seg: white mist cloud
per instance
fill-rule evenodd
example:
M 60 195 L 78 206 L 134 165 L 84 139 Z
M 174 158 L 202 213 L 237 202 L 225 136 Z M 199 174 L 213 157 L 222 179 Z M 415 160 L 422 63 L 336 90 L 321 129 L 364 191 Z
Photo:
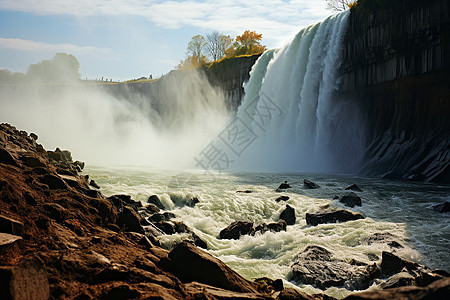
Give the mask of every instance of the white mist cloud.
M 59 52 L 65 52 L 72 53 L 78 55 L 111 55 L 111 49 L 93 47 L 91 46 L 81 46 L 70 44 L 51 44 L 29 40 L 20 39 L 16 38 L 4 38 L 0 37 L 0 48 L 9 49 L 20 51 L 43 51 L 52 53 Z

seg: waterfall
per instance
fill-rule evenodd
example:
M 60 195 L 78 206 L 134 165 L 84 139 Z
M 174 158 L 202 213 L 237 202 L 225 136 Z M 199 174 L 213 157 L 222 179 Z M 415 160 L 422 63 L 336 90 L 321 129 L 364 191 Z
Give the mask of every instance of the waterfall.
M 338 96 L 339 80 L 338 71 L 341 64 L 343 43 L 349 12 L 344 12 L 337 15 L 331 16 L 322 22 L 301 30 L 291 42 L 282 49 L 267 51 L 261 56 L 252 69 L 249 80 L 245 86 L 245 96 L 235 118 L 246 128 L 248 139 L 241 138 L 241 141 L 252 141 L 245 150 L 239 153 L 238 168 L 250 170 L 343 173 L 357 172 L 365 150 L 364 124 L 355 101 Z

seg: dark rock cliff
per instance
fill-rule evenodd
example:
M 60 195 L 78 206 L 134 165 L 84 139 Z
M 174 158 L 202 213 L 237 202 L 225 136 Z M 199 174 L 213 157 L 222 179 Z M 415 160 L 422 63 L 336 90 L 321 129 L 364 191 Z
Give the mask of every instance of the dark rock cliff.
M 368 146 L 364 163 L 361 173 L 365 175 L 378 176 L 395 179 L 406 179 L 449 183 L 450 179 L 450 51 L 450 17 L 448 0 L 411 1 L 404 0 L 386 1 L 384 5 L 375 9 L 361 8 L 352 10 L 345 40 L 342 73 L 343 79 L 340 93 L 347 98 L 352 98 L 361 103 L 361 107 L 367 121 Z

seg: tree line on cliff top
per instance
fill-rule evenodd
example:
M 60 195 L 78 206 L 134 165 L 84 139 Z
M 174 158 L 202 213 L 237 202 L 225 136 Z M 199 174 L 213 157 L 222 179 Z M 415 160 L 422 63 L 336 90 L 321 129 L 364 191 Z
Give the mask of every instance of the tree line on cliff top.
M 238 36 L 234 39 L 227 35 L 215 31 L 205 36 L 201 35 L 196 35 L 192 37 L 188 44 L 187 48 L 186 59 L 181 61 L 177 68 L 180 69 L 193 68 L 208 64 L 210 62 L 217 61 L 225 57 L 233 57 L 237 56 L 258 54 L 264 52 L 267 48 L 261 44 L 262 36 L 254 31 L 246 30 L 243 34 Z

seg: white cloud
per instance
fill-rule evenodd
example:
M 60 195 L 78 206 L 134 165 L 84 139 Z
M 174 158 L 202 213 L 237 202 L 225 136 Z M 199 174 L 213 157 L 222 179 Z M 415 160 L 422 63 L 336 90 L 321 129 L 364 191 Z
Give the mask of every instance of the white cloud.
M 46 43 L 20 39 L 14 38 L 0 38 L 0 48 L 16 50 L 21 51 L 37 51 L 58 52 L 62 52 L 74 54 L 79 55 L 110 55 L 111 51 L 108 49 L 89 46 L 81 46 L 70 44 L 50 44 Z
M 28 12 L 40 15 L 71 15 L 79 17 L 98 16 L 138 16 L 147 18 L 160 27 L 167 28 L 179 28 L 185 26 L 194 26 L 203 31 L 218 30 L 228 34 L 235 35 L 242 33 L 246 29 L 255 30 L 263 34 L 264 41 L 275 46 L 287 38 L 291 37 L 303 27 L 324 19 L 330 12 L 325 10 L 326 4 L 325 0 L 293 0 L 289 1 L 275 0 L 249 0 L 245 1 L 229 0 L 196 1 L 192 0 L 177 1 L 163 0 L 67 0 L 63 1 L 45 0 L 1 0 L 0 5 L 0 10 L 7 10 Z

